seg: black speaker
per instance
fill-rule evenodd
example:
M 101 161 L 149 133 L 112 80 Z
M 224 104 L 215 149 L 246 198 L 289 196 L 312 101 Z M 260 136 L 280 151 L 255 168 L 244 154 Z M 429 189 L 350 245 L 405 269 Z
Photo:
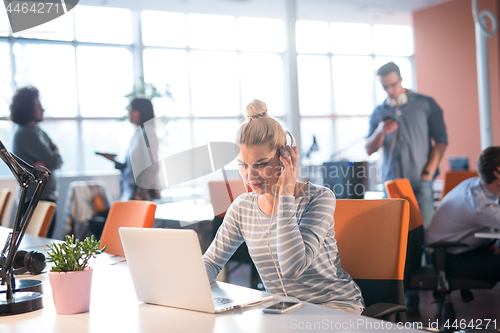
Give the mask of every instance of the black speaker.
M 41 253 L 36 251 L 32 251 L 28 252 L 22 250 L 17 252 L 14 258 L 13 267 L 13 273 L 17 275 L 22 274 L 26 272 L 36 275 L 42 272 L 46 265 L 45 260 L 45 256 Z
M 338 161 L 333 162 L 325 162 L 322 166 L 320 171 L 323 177 L 323 186 L 327 187 L 332 190 L 338 199 L 363 199 L 367 189 L 369 170 L 367 161 L 360 162 Z

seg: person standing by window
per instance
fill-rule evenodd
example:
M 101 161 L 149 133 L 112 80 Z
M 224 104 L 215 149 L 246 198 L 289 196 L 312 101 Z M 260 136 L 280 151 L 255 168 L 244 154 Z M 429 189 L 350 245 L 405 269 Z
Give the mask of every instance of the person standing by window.
M 120 177 L 121 189 L 120 201 L 137 200 L 152 200 L 160 198 L 159 187 L 158 164 L 154 162 L 158 162 L 158 139 L 155 132 L 154 119 L 154 111 L 153 106 L 150 100 L 145 98 L 134 98 L 130 103 L 128 109 L 128 117 L 130 122 L 137 127 L 135 132 L 131 140 L 125 162 L 122 163 L 115 160 L 116 154 L 98 153 L 98 154 L 115 163 L 115 168 L 122 172 Z
M 26 162 L 34 166 L 41 166 L 46 168 L 52 172 L 62 166 L 63 161 L 58 148 L 44 131 L 37 125 L 44 120 L 43 114 L 44 110 L 39 99 L 39 90 L 34 87 L 30 86 L 18 89 L 13 97 L 12 102 L 10 106 L 11 120 L 18 125 L 14 135 L 13 146 L 13 153 Z M 42 193 L 41 200 L 56 202 L 58 198 L 57 178 L 52 173 Z M 37 185 L 33 183 L 28 188 L 26 196 L 27 200 L 24 204 L 23 211 L 26 210 Z M 53 232 L 55 225 L 55 215 L 48 230 L 47 237 L 52 237 Z

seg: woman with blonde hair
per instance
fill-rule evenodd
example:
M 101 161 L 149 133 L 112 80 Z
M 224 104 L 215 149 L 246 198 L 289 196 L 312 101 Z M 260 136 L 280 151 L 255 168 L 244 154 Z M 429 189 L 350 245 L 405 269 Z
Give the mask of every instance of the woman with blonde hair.
M 341 267 L 334 230 L 333 214 L 335 207 L 335 197 L 332 191 L 324 187 L 297 181 L 297 148 L 293 141 L 287 146 L 287 133 L 278 122 L 267 114 L 267 105 L 259 100 L 253 100 L 246 108 L 248 120 L 239 127 L 236 140 L 240 150 L 237 158 L 240 175 L 252 191 L 236 198 L 229 208 L 215 238 L 203 257 L 210 282 L 214 281 L 222 268 L 242 242 L 246 242 L 251 257 L 268 292 L 296 298 L 300 300 L 359 314 L 363 311 L 364 305 L 360 289 L 348 274 Z

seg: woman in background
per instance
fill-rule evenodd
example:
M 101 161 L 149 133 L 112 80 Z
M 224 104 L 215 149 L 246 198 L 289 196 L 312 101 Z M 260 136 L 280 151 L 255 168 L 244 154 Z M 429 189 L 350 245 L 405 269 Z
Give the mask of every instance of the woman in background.
M 25 87 L 17 90 L 13 97 L 10 107 L 10 117 L 13 122 L 19 125 L 14 134 L 13 147 L 13 153 L 26 162 L 34 166 L 41 166 L 53 171 L 62 167 L 62 159 L 57 146 L 53 143 L 49 137 L 38 125 L 43 119 L 44 110 L 39 99 L 39 90 L 34 87 Z M 41 200 L 56 202 L 58 197 L 57 180 L 52 172 L 42 194 Z M 37 184 L 31 183 L 28 188 L 26 198 L 27 200 L 24 204 L 23 211 L 26 211 Z M 48 230 L 47 237 L 52 237 L 55 224 L 55 215 Z
M 115 163 L 115 168 L 121 170 L 120 182 L 121 184 L 121 201 L 136 200 L 152 200 L 160 198 L 159 191 L 158 162 L 158 139 L 155 132 L 154 123 L 154 111 L 153 106 L 150 100 L 145 98 L 134 98 L 130 103 L 128 109 L 128 117 L 130 122 L 137 127 L 131 140 L 125 162 L 122 163 L 115 160 L 116 155 L 111 154 L 99 153 L 99 154 Z

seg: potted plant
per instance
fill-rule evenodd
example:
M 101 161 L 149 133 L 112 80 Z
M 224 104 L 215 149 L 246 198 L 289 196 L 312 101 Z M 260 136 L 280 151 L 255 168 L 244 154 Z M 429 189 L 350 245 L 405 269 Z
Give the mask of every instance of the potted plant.
M 95 257 L 106 250 L 106 246 L 99 251 L 100 241 L 96 241 L 93 236 L 86 238 L 83 242 L 73 236 L 66 236 L 65 242 L 47 244 L 47 262 L 52 262 L 54 265 L 49 273 L 49 277 L 51 285 L 54 302 L 57 314 L 74 314 L 88 311 L 90 304 L 90 296 L 92 276 L 93 269 L 88 266 L 90 259 Z

